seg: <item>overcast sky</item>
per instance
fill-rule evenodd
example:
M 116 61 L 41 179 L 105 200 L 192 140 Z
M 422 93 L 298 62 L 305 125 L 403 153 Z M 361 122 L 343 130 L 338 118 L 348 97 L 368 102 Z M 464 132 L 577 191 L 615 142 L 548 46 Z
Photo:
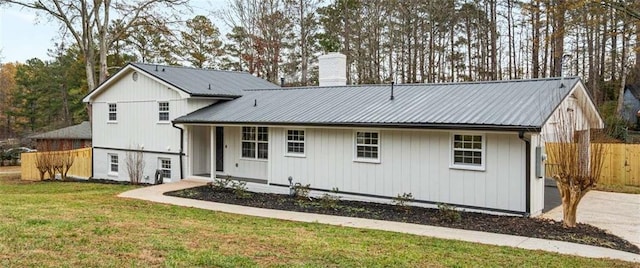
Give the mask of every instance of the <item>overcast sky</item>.
M 37 14 L 31 10 L 12 6 L 3 6 L 0 10 L 0 62 L 24 62 L 30 58 L 51 59 L 47 54 L 47 50 L 53 48 L 53 44 L 58 40 L 53 40 L 59 38 L 59 25 L 57 21 L 50 20 L 47 16 Z M 210 11 L 214 11 L 226 6 L 227 0 L 192 0 L 191 3 L 194 9 L 194 13 L 206 15 Z M 215 23 L 220 28 L 224 26 Z

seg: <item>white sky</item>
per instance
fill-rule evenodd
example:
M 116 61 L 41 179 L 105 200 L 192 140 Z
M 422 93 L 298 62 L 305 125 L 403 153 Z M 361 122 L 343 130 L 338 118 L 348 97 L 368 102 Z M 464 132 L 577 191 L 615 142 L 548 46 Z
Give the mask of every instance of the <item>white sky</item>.
M 4 5 L 0 7 L 0 62 L 24 62 L 30 58 L 51 59 L 47 54 L 47 49 L 52 49 L 55 42 L 59 42 L 59 22 L 50 19 L 42 13 L 37 14 L 31 10 L 14 6 Z M 208 15 L 211 11 L 215 11 L 225 6 L 228 0 L 191 0 L 190 3 L 195 14 L 188 17 L 192 17 L 197 14 Z M 215 23 L 216 19 L 212 18 L 212 21 L 223 31 L 224 26 L 219 23 Z

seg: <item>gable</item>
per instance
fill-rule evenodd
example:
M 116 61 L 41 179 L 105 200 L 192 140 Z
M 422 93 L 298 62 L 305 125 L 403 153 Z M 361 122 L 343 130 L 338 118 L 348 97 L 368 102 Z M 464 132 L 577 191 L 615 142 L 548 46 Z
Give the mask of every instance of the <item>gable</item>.
M 232 99 L 242 96 L 245 89 L 274 89 L 280 87 L 265 80 L 244 72 L 223 71 L 208 69 L 200 69 L 188 67 L 174 66 L 166 66 L 153 64 L 133 63 L 129 64 L 109 78 L 86 96 L 83 100 L 85 102 L 91 102 L 94 98 L 110 88 L 111 86 L 120 81 L 127 81 L 126 77 L 136 72 L 139 77 L 145 76 L 151 79 L 167 88 L 172 89 L 178 92 L 182 98 L 196 97 L 222 99 Z
M 149 75 L 130 65 L 129 65 L 122 70 L 99 86 L 99 87 L 84 98 L 83 101 L 88 102 L 122 102 L 177 99 L 188 98 L 188 94 Z
M 186 92 L 182 91 L 167 83 L 147 74 L 133 65 L 129 64 L 105 81 L 83 98 L 83 102 L 105 102 L 128 101 L 161 99 L 188 98 L 189 96 Z

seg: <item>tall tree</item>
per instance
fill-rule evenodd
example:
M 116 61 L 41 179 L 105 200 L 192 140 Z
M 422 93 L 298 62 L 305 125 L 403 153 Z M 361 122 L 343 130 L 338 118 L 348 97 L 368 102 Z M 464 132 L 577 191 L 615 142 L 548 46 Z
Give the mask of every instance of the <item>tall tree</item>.
M 219 39 L 220 33 L 217 27 L 206 17 L 201 15 L 198 15 L 186 22 L 186 30 L 181 32 L 180 51 L 183 58 L 191 63 L 194 67 L 201 68 L 210 68 L 215 67 L 217 58 L 222 54 L 220 49 L 222 44 L 221 40 Z
M 8 3 L 43 12 L 61 24 L 66 32 L 70 33 L 79 49 L 84 60 L 88 88 L 92 89 L 107 78 L 107 59 L 108 49 L 117 40 L 121 39 L 121 31 L 126 31 L 141 21 L 162 18 L 168 18 L 172 13 L 166 14 L 160 13 L 159 7 L 172 11 L 179 6 L 188 4 L 188 0 L 146 0 L 131 2 L 126 2 L 107 0 L 54 0 L 46 1 L 38 0 L 34 1 L 26 0 L 0 0 L 0 3 Z M 120 19 L 122 26 L 119 31 L 110 33 L 108 30 L 111 22 L 112 11 L 116 17 Z M 98 71 L 96 77 L 96 68 Z
M 5 138 L 12 137 L 13 135 L 12 129 L 14 126 L 13 120 L 10 114 L 12 107 L 13 98 L 12 97 L 14 93 L 17 89 L 15 78 L 19 64 L 17 63 L 4 63 L 0 65 L 0 123 L 2 131 L 0 133 L 4 139 Z

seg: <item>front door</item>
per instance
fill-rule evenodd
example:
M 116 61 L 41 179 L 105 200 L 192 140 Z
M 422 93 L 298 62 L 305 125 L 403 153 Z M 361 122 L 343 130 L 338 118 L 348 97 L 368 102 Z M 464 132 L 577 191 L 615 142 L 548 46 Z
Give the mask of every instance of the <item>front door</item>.
M 216 127 L 216 158 L 216 171 L 219 172 L 223 172 L 224 163 L 223 159 L 224 155 L 224 128 L 222 127 Z

